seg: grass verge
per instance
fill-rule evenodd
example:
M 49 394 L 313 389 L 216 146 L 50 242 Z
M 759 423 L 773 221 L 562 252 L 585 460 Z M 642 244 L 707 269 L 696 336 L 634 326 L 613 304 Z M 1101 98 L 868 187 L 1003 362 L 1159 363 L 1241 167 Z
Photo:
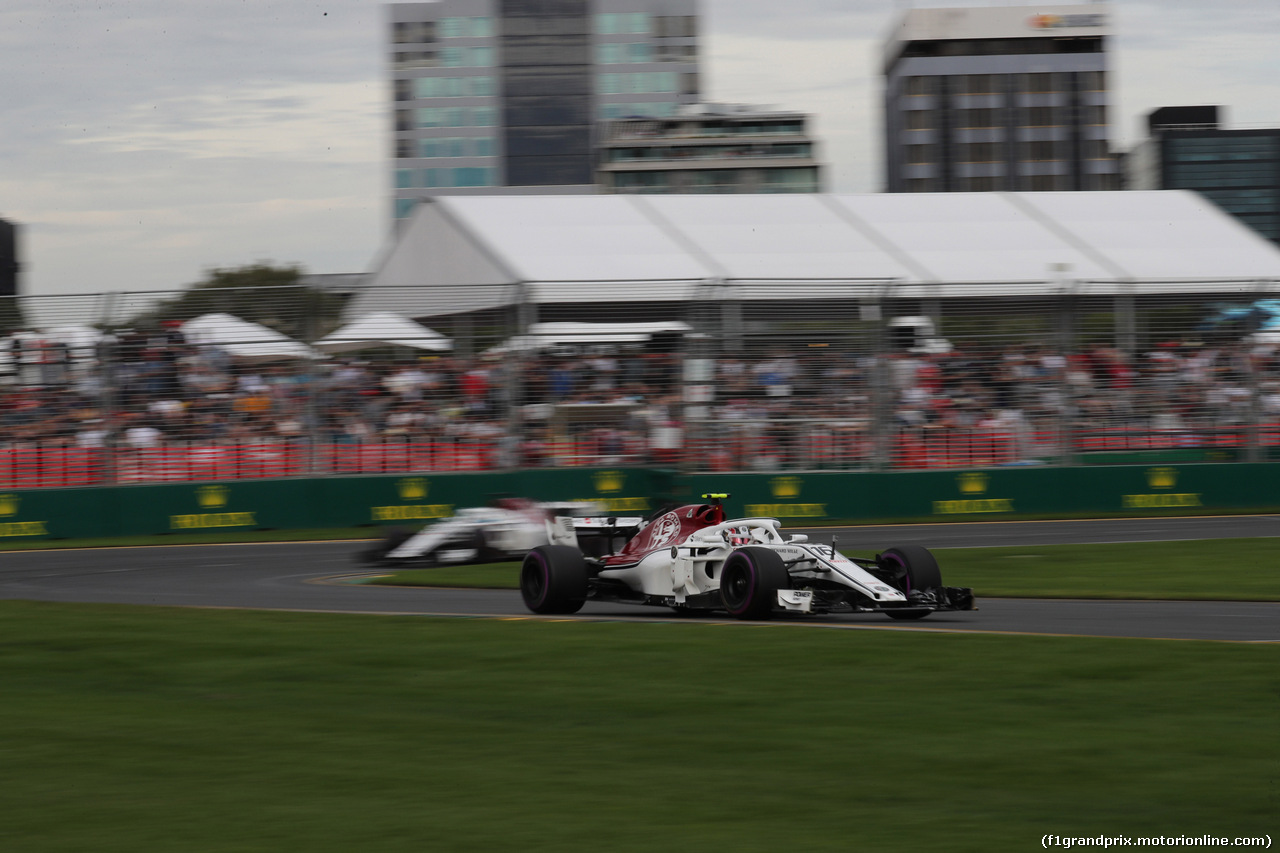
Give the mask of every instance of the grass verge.
M 0 552 L 73 548 L 136 547 L 162 545 L 220 544 L 362 539 L 377 539 L 381 533 L 376 527 L 358 528 L 334 528 L 271 530 L 251 530 L 231 532 L 179 533 L 150 536 L 107 537 L 94 539 L 31 539 L 0 542 Z
M 936 550 L 946 584 L 973 587 L 979 597 L 1229 600 L 1280 600 L 1280 538 L 1260 538 L 1143 543 L 1033 546 Z M 518 562 L 393 572 L 369 581 L 384 584 L 518 589 Z M 849 551 L 853 556 L 870 556 L 874 554 Z
M 1274 830 L 1280 648 L 1206 643 L 891 633 L 719 624 L 545 622 L 238 612 L 3 602 L 0 676 L 6 686 L 2 841 L 26 853 L 72 850 L 314 851 L 643 851 L 657 846 L 742 852 L 874 850 L 1026 851 L 1045 835 L 1257 835 Z

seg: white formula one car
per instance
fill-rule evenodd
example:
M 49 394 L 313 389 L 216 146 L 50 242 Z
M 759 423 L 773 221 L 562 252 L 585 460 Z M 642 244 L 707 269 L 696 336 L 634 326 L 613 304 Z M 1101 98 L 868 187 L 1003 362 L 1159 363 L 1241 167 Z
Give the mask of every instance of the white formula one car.
M 703 495 L 708 504 L 684 506 L 650 518 L 556 518 L 550 534 L 551 543 L 533 548 L 523 560 L 520 581 L 525 606 L 539 615 L 576 613 L 588 599 L 666 606 L 682 612 L 725 611 L 739 619 L 767 619 L 777 612 L 814 613 L 880 612 L 897 619 L 920 619 L 935 611 L 975 609 L 972 589 L 943 586 L 937 562 L 927 549 L 913 544 L 886 549 L 873 560 L 849 559 L 829 545 L 809 543 L 803 534 L 784 538 L 775 518 L 726 519 L 721 502 L 728 494 Z
M 520 559 L 533 548 L 548 543 L 548 522 L 555 517 L 574 517 L 599 512 L 601 508 L 598 504 L 587 502 L 542 503 L 518 498 L 505 498 L 495 501 L 493 506 L 459 509 L 454 516 L 431 523 L 417 531 L 400 528 L 392 530 L 378 543 L 360 554 L 362 562 L 381 566 L 433 567 Z

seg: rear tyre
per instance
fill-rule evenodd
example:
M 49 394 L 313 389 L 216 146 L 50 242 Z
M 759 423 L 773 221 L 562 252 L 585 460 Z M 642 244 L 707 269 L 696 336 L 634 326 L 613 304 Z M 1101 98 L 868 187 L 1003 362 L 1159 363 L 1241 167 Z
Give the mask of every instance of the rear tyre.
M 584 606 L 588 589 L 588 573 L 583 554 L 575 548 L 561 545 L 537 546 L 526 555 L 522 564 L 520 579 L 521 594 L 527 608 L 536 614 L 573 614 Z
M 730 615 L 743 620 L 765 620 L 771 618 L 776 601 L 776 591 L 790 587 L 790 579 L 782 558 L 771 549 L 758 547 L 744 547 L 731 552 L 725 560 L 721 570 L 720 592 L 723 605 Z
M 909 595 L 914 590 L 929 590 L 942 587 L 941 574 L 936 559 L 926 548 L 916 545 L 903 545 L 885 550 L 880 556 L 880 564 L 895 575 L 892 581 L 903 593 Z M 927 617 L 933 611 L 916 609 L 897 612 L 890 610 L 886 612 L 889 617 L 898 620 L 917 620 Z

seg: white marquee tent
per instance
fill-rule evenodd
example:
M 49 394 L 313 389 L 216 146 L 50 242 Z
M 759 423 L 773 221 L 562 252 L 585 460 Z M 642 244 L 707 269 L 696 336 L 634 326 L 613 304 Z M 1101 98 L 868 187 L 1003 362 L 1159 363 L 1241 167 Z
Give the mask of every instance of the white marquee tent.
M 448 338 L 401 315 L 390 312 L 376 312 L 364 316 L 331 333 L 315 343 L 316 348 L 325 352 L 334 353 L 354 351 L 386 346 L 400 346 L 439 352 L 452 350 L 453 344 Z
M 180 328 L 188 343 L 200 346 L 217 346 L 233 357 L 260 360 L 314 357 L 315 353 L 311 348 L 265 326 L 247 321 L 230 314 L 213 313 L 199 316 L 184 323 Z
M 437 197 L 419 205 L 348 308 L 353 317 L 381 309 L 420 317 L 514 304 L 685 301 L 707 282 L 763 282 L 769 298 L 803 298 L 813 281 L 895 286 L 941 298 L 985 292 L 1034 293 L 1060 287 L 1066 278 L 1093 292 L 1240 291 L 1242 282 L 1280 279 L 1280 250 L 1191 190 L 1037 193 L 505 196 Z

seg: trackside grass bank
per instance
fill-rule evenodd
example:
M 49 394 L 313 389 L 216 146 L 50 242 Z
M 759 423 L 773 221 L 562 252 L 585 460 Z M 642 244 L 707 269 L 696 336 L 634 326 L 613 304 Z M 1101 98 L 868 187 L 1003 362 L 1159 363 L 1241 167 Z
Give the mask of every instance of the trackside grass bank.
M 1036 848 L 1042 835 L 1258 835 L 1276 828 L 1280 646 L 1214 643 L 865 632 L 731 624 L 637 624 L 323 615 L 5 602 L 0 603 L 0 683 L 4 683 L 0 847 L 24 851 L 544 851 L 730 850 L 735 851 L 1024 851 Z
M 1035 546 L 999 548 L 935 549 L 946 584 L 973 587 L 977 596 L 1004 597 L 1230 600 L 1280 600 L 1280 538 L 1260 538 L 1143 543 Z M 518 588 L 519 563 L 505 563 L 492 565 L 392 572 L 368 582 L 407 585 Z M 854 556 L 873 556 L 873 552 L 846 552 Z

